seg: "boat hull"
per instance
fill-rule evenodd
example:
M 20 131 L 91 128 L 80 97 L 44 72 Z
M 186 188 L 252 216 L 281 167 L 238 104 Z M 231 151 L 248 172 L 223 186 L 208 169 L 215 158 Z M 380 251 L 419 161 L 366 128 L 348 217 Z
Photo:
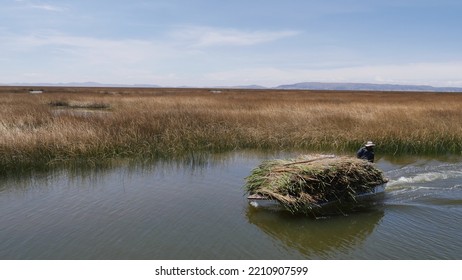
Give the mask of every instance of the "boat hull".
M 330 212 L 343 212 L 343 210 L 347 210 L 355 208 L 359 206 L 367 206 L 369 202 L 375 202 L 382 197 L 385 191 L 386 183 L 374 187 L 371 191 L 367 192 L 361 193 L 355 196 L 353 201 L 343 202 L 338 200 L 320 203 L 314 203 L 308 206 L 309 210 L 313 212 L 329 213 Z M 256 194 L 252 194 L 247 197 L 249 203 L 252 207 L 261 208 L 266 208 L 275 210 L 284 209 L 284 208 L 278 201 L 273 199 L 269 199 L 263 196 Z

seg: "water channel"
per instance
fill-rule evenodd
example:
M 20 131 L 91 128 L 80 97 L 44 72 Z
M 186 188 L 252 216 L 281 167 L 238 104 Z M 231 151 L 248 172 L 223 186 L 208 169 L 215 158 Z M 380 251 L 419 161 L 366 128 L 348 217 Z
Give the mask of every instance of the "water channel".
M 252 207 L 247 202 L 242 188 L 246 177 L 262 160 L 291 157 L 295 154 L 265 154 L 250 152 L 239 152 L 225 155 L 208 157 L 186 162 L 163 162 L 141 165 L 122 164 L 111 168 L 79 169 L 63 169 L 27 175 L 0 177 L 0 259 L 238 259 L 462 259 L 462 159 L 380 158 L 376 164 L 390 180 L 383 198 L 374 206 L 359 212 L 315 218 L 295 216 L 283 211 L 270 211 Z

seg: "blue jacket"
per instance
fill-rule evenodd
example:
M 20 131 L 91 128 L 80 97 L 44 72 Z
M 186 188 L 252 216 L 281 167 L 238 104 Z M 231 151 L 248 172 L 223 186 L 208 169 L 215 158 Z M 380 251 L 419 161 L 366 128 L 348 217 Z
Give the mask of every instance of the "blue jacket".
M 357 158 L 367 160 L 370 162 L 374 162 L 374 152 L 372 148 L 370 149 L 365 148 L 367 147 L 361 147 L 357 152 Z

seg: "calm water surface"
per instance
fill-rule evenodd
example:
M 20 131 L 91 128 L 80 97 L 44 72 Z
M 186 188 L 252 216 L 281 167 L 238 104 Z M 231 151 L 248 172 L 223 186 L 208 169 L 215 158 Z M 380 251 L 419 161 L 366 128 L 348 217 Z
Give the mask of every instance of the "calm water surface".
M 103 170 L 78 171 L 64 170 L 16 178 L 0 178 L 0 259 L 7 259 L 462 259 L 462 159 L 449 162 L 429 159 L 380 160 L 376 163 L 390 179 L 384 198 L 374 206 L 363 211 L 342 215 L 313 218 L 254 208 L 248 205 L 242 188 L 245 176 L 264 159 L 290 157 L 294 155 L 265 155 L 250 153 L 235 154 L 188 163 L 159 163 L 141 167 L 126 166 Z

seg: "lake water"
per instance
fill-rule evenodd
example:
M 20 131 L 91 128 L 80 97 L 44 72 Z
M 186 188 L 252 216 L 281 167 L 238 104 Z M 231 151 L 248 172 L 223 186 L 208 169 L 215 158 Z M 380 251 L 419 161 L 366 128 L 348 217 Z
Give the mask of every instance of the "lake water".
M 251 153 L 235 153 L 228 155 L 201 158 L 186 162 L 157 163 L 141 166 L 122 165 L 106 169 L 76 170 L 63 169 L 28 176 L 0 178 L 0 259 L 390 259 L 462 259 L 462 159 L 449 161 L 430 159 L 379 159 L 377 164 L 390 180 L 383 198 L 374 206 L 359 212 L 315 218 L 295 216 L 283 211 L 269 211 L 252 207 L 247 202 L 242 187 L 251 170 L 265 159 L 291 157 L 295 154 L 274 155 Z

